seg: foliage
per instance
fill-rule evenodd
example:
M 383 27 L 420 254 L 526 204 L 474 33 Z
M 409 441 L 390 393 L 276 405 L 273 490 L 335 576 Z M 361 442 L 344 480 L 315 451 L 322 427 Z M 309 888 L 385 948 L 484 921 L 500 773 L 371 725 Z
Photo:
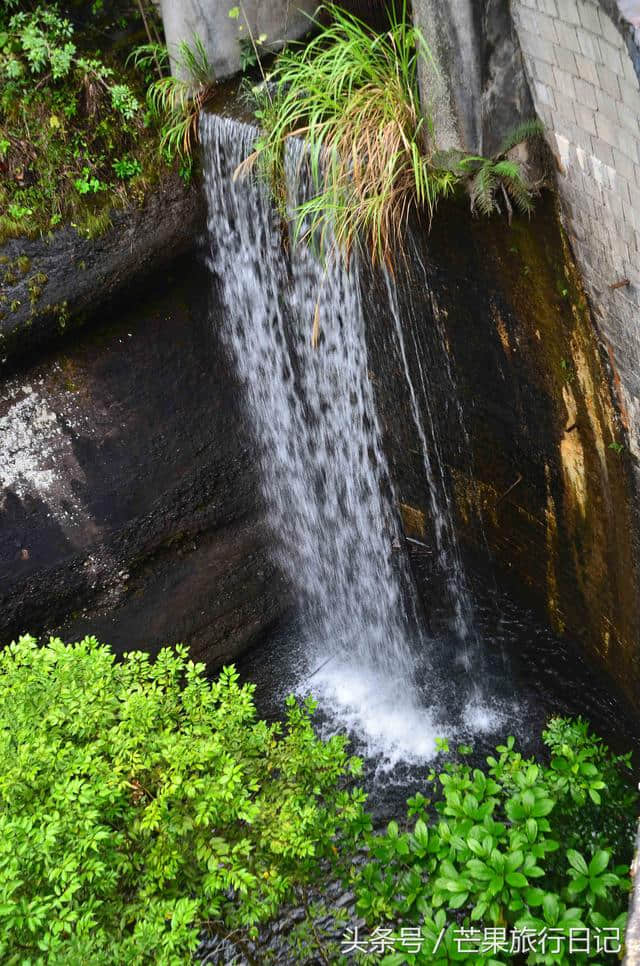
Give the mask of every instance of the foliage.
M 393 251 L 401 249 L 407 220 L 412 209 L 426 210 L 430 220 L 439 201 L 468 179 L 476 179 L 475 208 L 488 211 L 487 197 L 493 199 L 500 184 L 522 208 L 530 208 L 530 191 L 518 163 L 501 157 L 491 160 L 437 150 L 432 119 L 422 113 L 418 85 L 419 64 L 433 61 L 427 44 L 419 30 L 408 22 L 405 7 L 390 15 L 389 29 L 380 35 L 354 16 L 331 3 L 322 8 L 329 22 L 306 47 L 292 46 L 278 57 L 269 83 L 254 89 L 257 117 L 263 129 L 254 153 L 243 167 L 244 171 L 257 161 L 261 174 L 275 187 L 284 211 L 283 187 L 284 143 L 291 136 L 307 139 L 314 196 L 296 209 L 296 233 L 315 240 L 324 248 L 330 237 L 348 254 L 356 240 L 365 240 L 374 260 L 391 261 Z
M 520 163 L 508 157 L 509 152 L 523 142 L 539 138 L 542 134 L 542 125 L 538 120 L 521 124 L 506 136 L 496 156 L 490 159 L 480 157 L 461 159 L 460 163 L 470 172 L 469 189 L 472 211 L 477 211 L 486 216 L 500 211 L 503 203 L 510 221 L 513 213 L 513 204 L 522 214 L 529 214 L 533 211 L 532 188 Z
M 192 45 L 183 40 L 178 46 L 174 56 L 174 74 L 159 78 L 150 85 L 147 94 L 147 100 L 155 117 L 159 118 L 162 125 L 160 146 L 171 159 L 177 155 L 183 158 L 191 155 L 198 138 L 198 123 L 201 110 L 212 98 L 215 88 L 215 78 L 204 44 L 199 36 L 195 36 Z M 165 48 L 155 48 L 151 45 L 144 45 L 134 52 L 134 61 L 141 65 L 152 56 L 166 64 L 169 58 Z
M 89 31 L 78 32 L 55 4 L 39 5 L 30 10 L 6 11 L 0 17 L 0 213 L 0 239 L 15 230 L 44 233 L 64 219 L 82 228 L 108 209 L 141 200 L 150 182 L 158 177 L 158 167 L 152 118 L 145 114 L 142 104 L 144 92 L 135 74 L 128 75 L 114 52 L 110 63 L 85 47 Z M 113 163 L 124 156 L 136 161 L 136 172 L 125 179 L 118 175 L 114 178 Z M 10 211 L 17 208 L 29 213 L 29 218 L 16 219 Z
M 225 668 L 216 681 L 206 679 L 203 666 L 190 662 L 185 648 L 163 649 L 153 663 L 147 654 L 131 653 L 119 661 L 92 637 L 72 646 L 53 638 L 44 648 L 25 636 L 0 653 L 0 958 L 3 963 L 170 964 L 189 961 L 201 928 L 224 931 L 250 927 L 275 913 L 297 884 L 313 882 L 337 855 L 336 845 L 351 850 L 354 836 L 367 824 L 362 812 L 363 793 L 343 790 L 343 777 L 359 772 L 360 762 L 347 756 L 345 739 L 317 740 L 311 726 L 312 703 L 288 698 L 285 724 L 268 724 L 256 718 L 251 686 L 240 686 L 234 668 Z
M 423 949 L 418 953 L 392 952 L 382 961 L 389 966 L 405 963 L 465 962 L 470 965 L 511 962 L 508 951 L 475 955 L 459 950 L 454 941 L 455 929 L 493 927 L 540 930 L 619 927 L 624 928 L 628 874 L 638 797 L 629 784 L 630 756 L 613 756 L 582 720 L 553 719 L 542 736 L 551 753 L 549 765 L 521 757 L 511 736 L 487 761 L 486 771 L 461 763 L 448 763 L 437 778 L 442 793 L 431 809 L 431 801 L 420 794 L 409 802 L 410 830 L 403 832 L 391 821 L 385 834 L 371 837 L 370 847 L 373 859 L 365 865 L 357 880 L 358 910 L 372 923 L 422 925 Z M 567 949 L 562 953 L 530 952 L 526 963 L 571 964 L 587 961 L 591 956 Z M 436 775 L 429 777 L 436 787 Z

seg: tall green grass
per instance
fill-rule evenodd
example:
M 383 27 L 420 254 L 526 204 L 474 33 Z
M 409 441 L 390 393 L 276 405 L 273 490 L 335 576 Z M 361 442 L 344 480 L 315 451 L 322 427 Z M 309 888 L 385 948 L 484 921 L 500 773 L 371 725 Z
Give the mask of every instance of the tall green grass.
M 499 158 L 498 162 L 437 150 L 432 119 L 422 111 L 418 83 L 418 70 L 421 59 L 433 63 L 431 51 L 420 30 L 409 22 L 405 4 L 389 14 L 389 27 L 382 35 L 331 2 L 320 9 L 329 22 L 306 47 L 292 46 L 278 57 L 269 84 L 256 88 L 256 114 L 263 131 L 252 154 L 238 174 L 255 164 L 282 199 L 284 190 L 283 149 L 287 137 L 301 137 L 307 141 L 314 194 L 295 211 L 295 235 L 316 241 L 324 249 L 330 240 L 348 255 L 356 243 L 364 243 L 374 261 L 392 262 L 394 253 L 400 249 L 411 210 L 425 211 L 430 221 L 440 200 L 451 194 L 459 184 L 478 179 L 475 208 L 482 211 L 500 204 L 496 199 L 506 181 L 507 198 L 513 182 L 515 205 L 529 196 L 518 163 Z

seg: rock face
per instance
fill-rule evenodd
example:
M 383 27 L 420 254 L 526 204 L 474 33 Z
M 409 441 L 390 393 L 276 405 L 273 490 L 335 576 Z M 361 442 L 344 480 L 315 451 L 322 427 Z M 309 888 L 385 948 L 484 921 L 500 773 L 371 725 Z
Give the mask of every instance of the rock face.
M 138 648 L 154 651 L 164 643 L 187 642 L 212 664 L 231 659 L 262 634 L 286 607 L 286 593 L 264 550 L 266 539 L 248 435 L 238 410 L 237 393 L 216 337 L 217 307 L 209 305 L 210 280 L 191 256 L 173 265 L 170 277 L 155 278 L 150 285 L 93 318 L 92 326 L 3 384 L 0 391 L 0 641 L 7 642 L 21 632 L 55 632 L 69 640 L 91 632 L 120 650 Z
M 238 72 L 241 67 L 242 45 L 251 44 L 251 36 L 257 41 L 261 36 L 269 49 L 278 49 L 286 40 L 300 37 L 309 30 L 309 17 L 313 15 L 318 5 L 314 0 L 270 0 L 266 3 L 256 0 L 247 0 L 241 5 L 221 3 L 216 0 L 162 0 L 161 5 L 165 33 L 170 52 L 182 41 L 192 44 L 196 36 L 200 38 L 207 52 L 215 77 L 221 79 Z M 230 17 L 228 12 L 234 8 L 238 11 L 238 16 Z
M 534 114 L 519 47 L 511 19 L 508 0 L 417 0 L 413 5 L 414 19 L 431 51 L 434 61 L 424 59 L 421 69 L 421 91 L 424 110 L 434 118 L 438 143 L 442 148 L 455 147 L 471 152 L 491 155 L 497 151 L 506 133 Z
M 440 461 L 452 492 L 457 528 L 471 572 L 498 574 L 498 583 L 545 615 L 555 630 L 575 640 L 635 703 L 640 692 L 640 626 L 637 512 L 632 463 L 614 401 L 614 386 L 566 243 L 561 235 L 551 197 L 541 200 L 532 221 L 515 219 L 511 228 L 502 219 L 471 220 L 466 207 L 442 206 L 429 234 L 417 235 L 424 272 L 413 258 L 400 286 L 408 364 L 419 402 L 432 462 Z M 393 319 L 385 314 L 385 293 L 371 286 L 369 312 L 375 345 L 372 370 L 398 501 L 425 515 L 425 541 L 433 543 L 433 523 L 421 444 L 410 409 L 404 366 L 398 359 Z M 429 408 L 423 404 L 421 385 L 427 386 Z
M 562 200 L 565 223 L 596 317 L 597 324 L 615 372 L 618 399 L 626 424 L 630 447 L 637 464 L 640 459 L 640 383 L 638 319 L 640 302 L 640 49 L 638 45 L 638 4 L 613 0 L 580 0 L 576 3 L 547 4 L 544 0 L 513 0 L 513 13 L 537 110 L 546 127 L 548 139 L 558 161 L 558 191 Z
M 112 227 L 98 238 L 88 239 L 69 226 L 60 229 L 47 239 L 10 239 L 0 250 L 0 371 L 7 371 L 19 357 L 40 346 L 63 335 L 67 329 L 78 326 L 102 304 L 128 286 L 138 285 L 153 272 L 158 272 L 173 259 L 193 248 L 194 239 L 203 227 L 203 202 L 197 185 L 186 188 L 175 174 L 168 178 L 150 193 L 145 206 L 112 213 Z

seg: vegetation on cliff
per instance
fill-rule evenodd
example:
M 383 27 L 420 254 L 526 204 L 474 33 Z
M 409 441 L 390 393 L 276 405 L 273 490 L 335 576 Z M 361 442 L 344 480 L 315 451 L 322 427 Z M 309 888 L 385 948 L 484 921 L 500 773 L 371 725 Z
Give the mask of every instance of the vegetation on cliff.
M 318 33 L 308 44 L 293 44 L 278 57 L 267 82 L 253 89 L 257 117 L 263 129 L 246 169 L 256 162 L 282 202 L 284 179 L 284 146 L 288 136 L 306 139 L 314 194 L 296 209 L 297 233 L 325 248 L 328 239 L 348 254 L 356 241 L 364 242 L 373 259 L 390 263 L 402 246 L 410 211 L 425 211 L 430 221 L 438 202 L 460 186 L 468 187 L 472 209 L 486 215 L 503 210 L 510 216 L 514 207 L 525 213 L 532 212 L 534 187 L 525 166 L 508 155 L 517 143 L 540 134 L 540 126 L 534 121 L 510 133 L 495 159 L 438 148 L 433 118 L 424 113 L 418 86 L 420 66 L 433 60 L 427 41 L 412 23 L 404 3 L 390 9 L 388 31 L 379 33 L 331 2 L 319 11 L 329 24 L 318 23 Z
M 149 83 L 168 72 L 166 55 L 163 62 L 156 56 L 130 56 L 143 40 L 153 41 L 153 49 L 163 51 L 156 9 L 152 3 L 117 3 L 108 5 L 68 3 L 63 8 L 53 4 L 18 4 L 13 0 L 0 0 L 0 241 L 8 236 L 45 234 L 61 223 L 69 223 L 91 237 L 108 227 L 111 210 L 142 201 L 148 189 L 174 162 L 175 155 L 170 146 L 159 147 L 164 116 L 145 96 Z M 181 163 L 181 173 L 188 178 L 191 165 Z
M 307 900 L 330 880 L 340 879 L 354 891 L 357 911 L 372 928 L 386 929 L 384 964 L 452 962 L 505 964 L 512 958 L 499 952 L 475 957 L 456 953 L 456 929 L 480 926 L 554 931 L 623 929 L 633 825 L 639 798 L 629 786 L 629 758 L 612 755 L 581 721 L 551 720 L 544 737 L 549 760 L 523 759 L 511 737 L 481 769 L 464 763 L 471 749 L 460 747 L 439 773 L 427 777 L 431 798 L 414 795 L 404 822 L 391 821 L 383 835 L 373 831 L 361 789 L 348 787 L 362 763 L 348 755 L 346 738 L 317 739 L 312 726 L 313 702 L 288 699 L 284 724 L 259 721 L 250 685 L 241 686 L 232 667 L 210 681 L 203 666 L 190 662 L 185 648 L 163 649 L 153 662 L 147 654 L 133 653 L 120 660 L 91 637 L 72 646 L 53 639 L 43 648 L 26 636 L 0 653 L 0 957 L 4 963 L 176 964 L 190 962 L 203 934 L 227 935 L 241 944 L 291 901 L 300 902 L 307 914 L 291 935 L 291 962 L 343 962 L 340 934 L 350 927 L 345 913 Z M 591 957 L 568 952 L 551 958 L 533 954 L 528 963 L 580 963 Z M 418 950 L 407 950 L 407 933 L 419 938 Z M 334 918 L 327 935 L 326 911 Z

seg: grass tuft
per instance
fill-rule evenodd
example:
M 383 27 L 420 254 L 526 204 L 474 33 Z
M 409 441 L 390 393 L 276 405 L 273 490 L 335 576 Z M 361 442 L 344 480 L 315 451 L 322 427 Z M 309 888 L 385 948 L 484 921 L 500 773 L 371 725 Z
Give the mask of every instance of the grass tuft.
M 388 29 L 381 35 L 354 16 L 331 2 L 320 9 L 329 22 L 307 46 L 293 45 L 278 57 L 269 83 L 254 89 L 255 113 L 263 129 L 252 155 L 238 168 L 237 177 L 254 167 L 271 185 L 284 214 L 285 210 L 284 145 L 289 136 L 306 139 L 314 194 L 294 211 L 294 237 L 311 241 L 322 250 L 334 244 L 349 256 L 354 244 L 363 243 L 374 262 L 391 264 L 395 253 L 402 250 L 408 218 L 413 210 L 425 211 L 430 222 L 440 200 L 452 194 L 458 185 L 468 183 L 473 209 L 487 215 L 499 209 L 498 195 L 504 196 L 509 215 L 513 203 L 522 211 L 531 211 L 531 189 L 518 162 L 505 158 L 511 144 L 495 159 L 465 156 L 462 152 L 438 150 L 432 119 L 421 110 L 417 71 L 421 60 L 434 61 L 421 30 L 411 25 L 404 2 L 397 12 L 390 11 Z M 532 134 L 530 127 L 513 133 L 514 144 Z

